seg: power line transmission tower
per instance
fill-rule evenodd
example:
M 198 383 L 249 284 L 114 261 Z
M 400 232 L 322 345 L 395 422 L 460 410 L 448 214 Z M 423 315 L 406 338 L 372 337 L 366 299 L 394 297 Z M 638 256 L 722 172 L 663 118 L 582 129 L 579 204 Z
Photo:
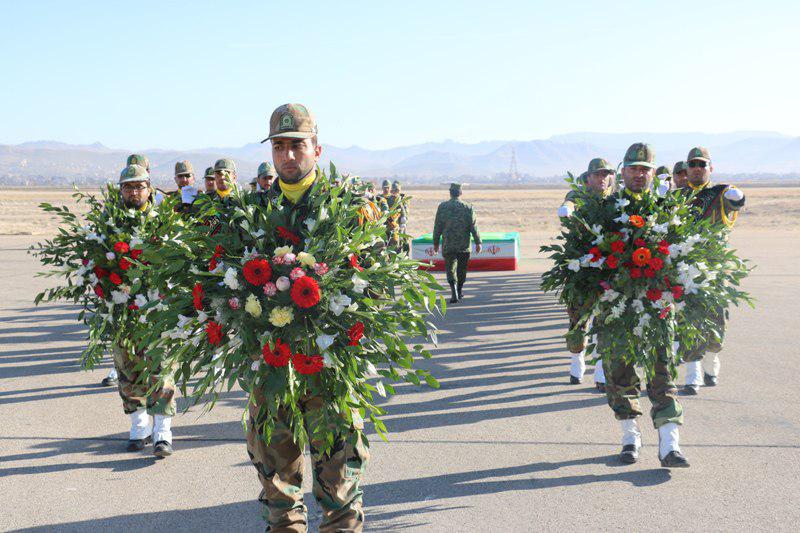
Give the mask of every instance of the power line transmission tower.
M 509 178 L 510 182 L 514 183 L 518 183 L 522 180 L 519 175 L 518 170 L 516 154 L 515 145 L 511 145 L 511 157 L 509 174 Z

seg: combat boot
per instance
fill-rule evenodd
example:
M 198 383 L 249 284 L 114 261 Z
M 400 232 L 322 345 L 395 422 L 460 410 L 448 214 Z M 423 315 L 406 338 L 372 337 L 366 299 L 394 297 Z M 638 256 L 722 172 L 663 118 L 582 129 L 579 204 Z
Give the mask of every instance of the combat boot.
M 711 375 L 707 373 L 704 373 L 704 382 L 706 386 L 716 386 L 718 382 L 718 378 L 715 376 Z
M 623 447 L 620 456 L 621 463 L 632 464 L 638 461 L 639 454 L 639 450 L 641 446 L 641 433 L 636 419 L 621 420 L 623 435 L 622 441 Z
M 156 457 L 163 458 L 173 454 L 173 449 L 171 443 L 172 439 L 171 424 L 171 417 L 157 414 L 154 417 L 153 438 L 155 442 L 154 450 L 154 454 Z
M 464 283 L 462 282 L 457 285 L 457 295 L 459 299 L 463 299 L 463 287 Z
M 109 373 L 107 377 L 104 378 L 101 382 L 101 386 L 116 386 L 118 383 L 118 374 L 116 369 L 112 369 Z
M 667 423 L 659 428 L 659 457 L 662 467 L 669 468 L 685 468 L 690 466 L 687 460 L 680 450 L 679 443 L 679 435 L 678 424 L 674 423 Z
M 451 290 L 451 296 L 450 303 L 458 303 L 459 299 L 457 291 L 455 284 L 451 284 L 450 286 Z

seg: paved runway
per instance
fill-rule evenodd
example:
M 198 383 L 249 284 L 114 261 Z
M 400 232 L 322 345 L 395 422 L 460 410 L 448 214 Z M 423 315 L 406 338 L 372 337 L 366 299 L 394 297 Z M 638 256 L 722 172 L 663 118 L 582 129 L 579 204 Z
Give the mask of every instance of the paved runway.
M 621 431 L 603 397 L 593 390 L 590 373 L 582 386 L 568 386 L 568 356 L 563 343 L 567 315 L 555 300 L 538 289 L 539 275 L 548 265 L 536 251 L 546 236 L 525 234 L 521 271 L 471 275 L 465 300 L 449 309 L 430 368 L 442 382 L 439 390 L 403 385 L 388 405 L 389 443 L 374 438 L 364 489 L 368 531 L 609 531 L 654 530 L 709 531 L 797 530 L 800 522 L 800 388 L 796 377 L 800 352 L 793 339 L 800 326 L 800 234 L 795 230 L 751 230 L 736 232 L 733 243 L 758 266 L 745 285 L 758 300 L 756 309 L 734 309 L 722 358 L 720 385 L 683 400 L 687 420 L 680 437 L 692 468 L 671 472 L 660 467 L 657 457 L 657 434 L 644 418 L 644 446 L 639 464 L 623 467 L 616 459 Z M 115 390 L 98 386 L 111 362 L 93 372 L 82 372 L 77 362 L 84 336 L 70 304 L 33 307 L 32 299 L 49 281 L 32 276 L 40 267 L 24 251 L 36 238 L 0 236 L 0 475 L 0 530 L 59 531 L 262 531 L 256 474 L 247 458 L 241 426 L 242 393 L 231 393 L 208 414 L 195 407 L 174 421 L 176 455 L 156 462 L 149 453 L 125 453 L 128 423 Z M 319 522 L 307 472 L 306 499 L 311 509 L 312 525 Z

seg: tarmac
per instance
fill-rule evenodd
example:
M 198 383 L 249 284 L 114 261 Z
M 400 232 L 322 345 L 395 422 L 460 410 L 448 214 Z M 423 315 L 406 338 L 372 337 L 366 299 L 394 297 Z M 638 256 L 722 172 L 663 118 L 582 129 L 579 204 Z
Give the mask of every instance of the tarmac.
M 603 396 L 594 389 L 590 369 L 581 385 L 568 385 L 569 356 L 563 343 L 568 317 L 554 297 L 539 290 L 539 278 L 549 263 L 537 252 L 548 236 L 532 233 L 523 235 L 521 268 L 514 272 L 470 273 L 465 300 L 449 308 L 431 361 L 425 363 L 442 385 L 438 390 L 404 384 L 387 404 L 388 443 L 371 434 L 371 459 L 363 485 L 367 531 L 486 532 L 527 531 L 797 531 L 800 526 L 800 393 L 796 373 L 799 351 L 793 339 L 800 326 L 800 234 L 796 229 L 742 230 L 731 241 L 757 267 L 744 285 L 757 300 L 756 307 L 734 309 L 729 323 L 718 387 L 703 387 L 697 397 L 682 397 L 686 419 L 680 442 L 692 468 L 672 471 L 659 467 L 656 435 L 648 416 L 642 418 L 644 446 L 638 464 L 622 465 L 618 460 L 621 430 Z M 34 295 L 53 282 L 33 275 L 42 268 L 24 250 L 39 238 L 28 236 L 0 236 L 0 497 L 0 531 L 263 531 L 257 476 L 247 456 L 241 422 L 244 397 L 238 389 L 226 395 L 210 413 L 195 406 L 173 420 L 175 456 L 156 461 L 151 448 L 139 453 L 125 452 L 128 426 L 116 389 L 98 385 L 111 366 L 109 358 L 96 371 L 82 371 L 78 362 L 86 334 L 71 303 L 33 306 Z M 310 490 L 310 468 L 306 466 L 305 492 L 313 532 L 321 517 Z

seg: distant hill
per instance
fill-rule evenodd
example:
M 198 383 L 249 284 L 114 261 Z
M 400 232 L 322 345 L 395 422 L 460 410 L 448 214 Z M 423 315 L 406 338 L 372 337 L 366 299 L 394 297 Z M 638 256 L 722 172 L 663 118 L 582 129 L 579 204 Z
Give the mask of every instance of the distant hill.
M 634 133 L 616 134 L 584 132 L 557 135 L 545 140 L 515 141 L 488 141 L 470 144 L 448 140 L 381 150 L 323 145 L 323 163 L 333 160 L 340 169 L 370 178 L 396 177 L 409 182 L 430 183 L 463 176 L 473 182 L 503 182 L 508 180 L 512 148 L 515 152 L 519 174 L 527 181 L 553 180 L 565 175 L 567 171 L 581 172 L 592 157 L 602 156 L 617 164 L 628 145 L 638 141 L 649 142 L 655 147 L 658 163 L 671 165 L 684 157 L 691 146 L 702 145 L 711 149 L 716 172 L 729 175 L 755 174 L 800 175 L 800 139 L 771 132 L 754 131 L 711 134 L 696 132 L 674 133 Z M 131 151 L 107 148 L 99 142 L 89 145 L 74 145 L 53 141 L 35 141 L 14 145 L 0 145 L 0 183 L 7 185 L 58 185 L 98 183 L 115 179 Z M 150 157 L 152 175 L 157 183 L 171 186 L 174 163 L 186 159 L 192 162 L 198 175 L 220 157 L 231 157 L 238 163 L 240 180 L 248 180 L 255 174 L 258 164 L 270 157 L 270 145 L 254 143 L 238 147 L 216 147 L 185 151 L 157 149 L 141 151 Z

